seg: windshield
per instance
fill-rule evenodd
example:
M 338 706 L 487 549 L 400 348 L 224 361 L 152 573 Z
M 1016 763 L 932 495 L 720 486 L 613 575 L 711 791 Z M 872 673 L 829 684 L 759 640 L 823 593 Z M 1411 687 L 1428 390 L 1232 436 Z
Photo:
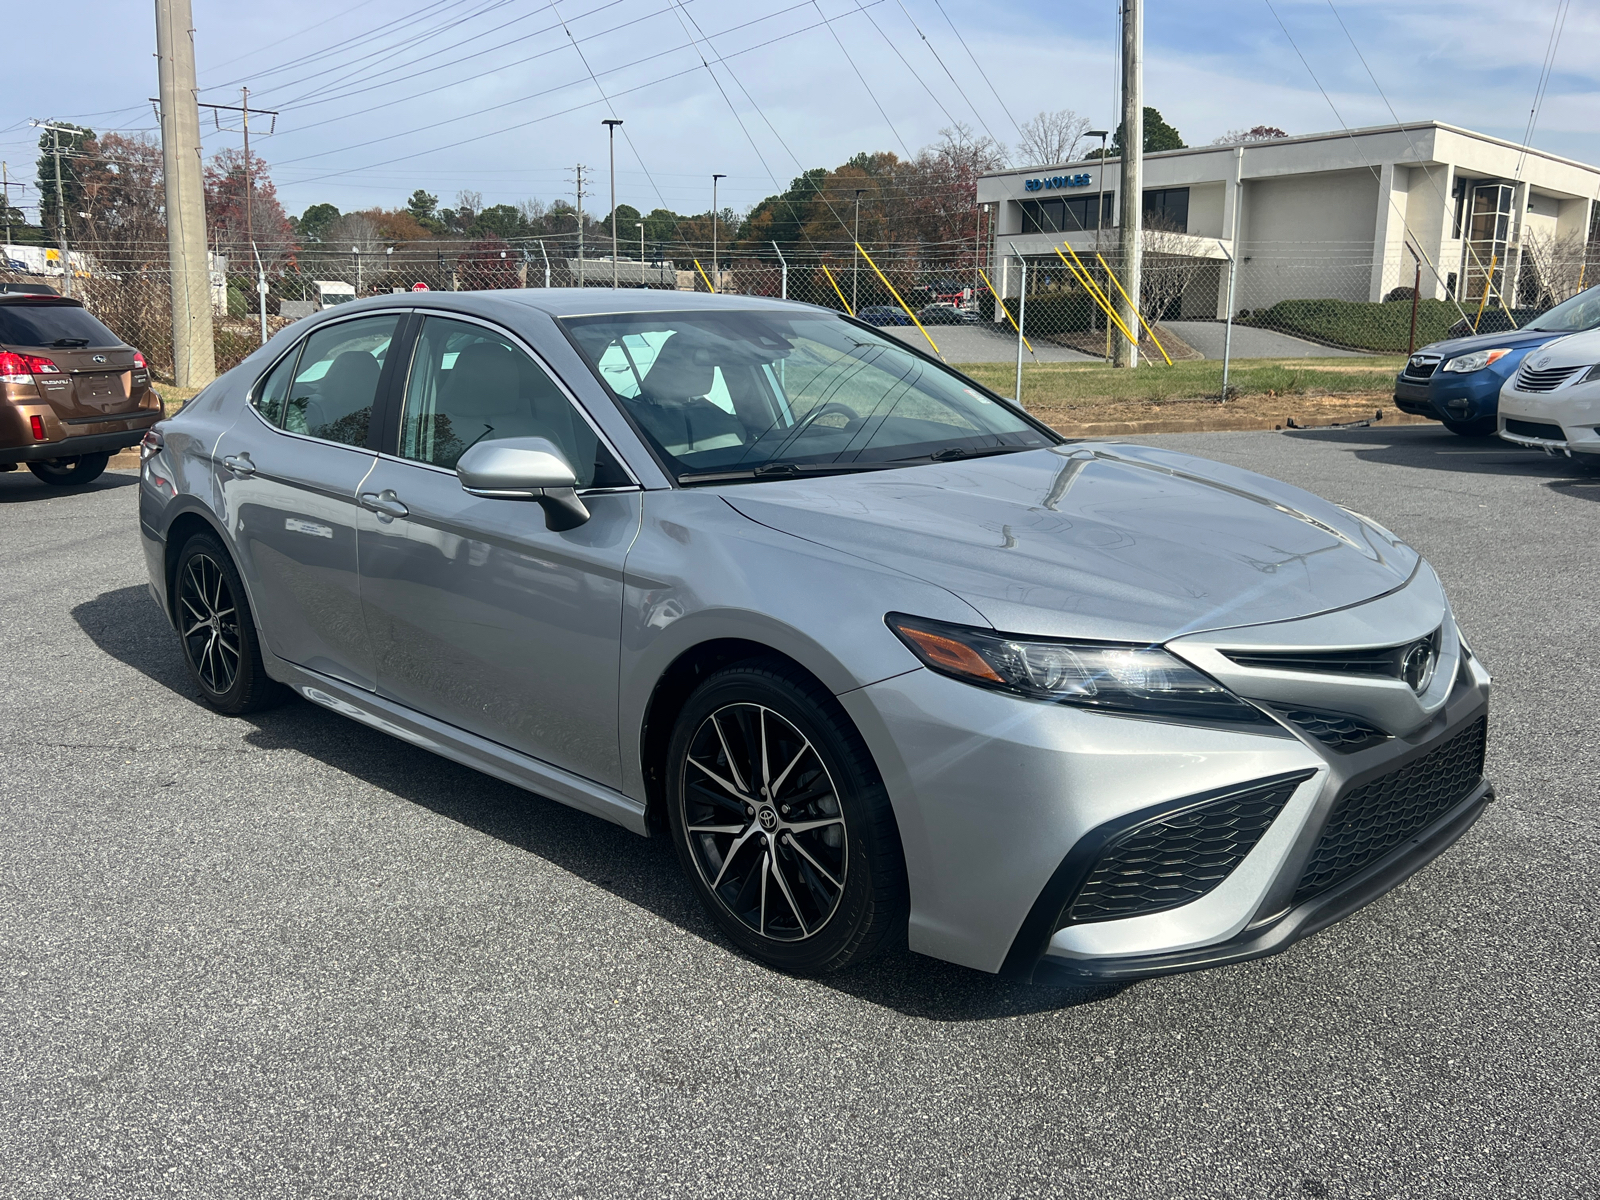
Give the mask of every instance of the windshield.
M 953 372 L 918 357 L 897 342 L 829 315 L 765 311 L 698 311 L 573 317 L 564 321 L 582 353 L 682 482 L 831 470 L 856 470 L 1046 446 L 1057 440 L 1014 411 L 988 397 Z
M 1533 331 L 1578 332 L 1600 327 L 1600 286 L 1595 286 L 1557 305 L 1530 323 L 1526 328 Z

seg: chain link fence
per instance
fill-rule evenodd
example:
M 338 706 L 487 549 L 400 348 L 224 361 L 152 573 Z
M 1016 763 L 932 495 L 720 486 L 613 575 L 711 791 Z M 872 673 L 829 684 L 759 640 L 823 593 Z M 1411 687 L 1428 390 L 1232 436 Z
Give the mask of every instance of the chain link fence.
M 1119 340 L 1136 333 L 1143 356 L 1178 360 L 1215 356 L 1228 303 L 1229 262 L 1192 252 L 1196 239 L 1170 245 L 1148 238 L 1141 270 L 1140 323 L 1125 331 L 1120 322 L 1119 259 L 1108 249 L 999 258 L 967 248 L 937 253 L 886 245 L 779 254 L 719 247 L 714 263 L 711 247 L 675 247 L 670 256 L 580 257 L 539 245 L 411 245 L 352 254 L 308 253 L 267 277 L 266 324 L 269 335 L 303 315 L 360 297 L 423 288 L 431 291 L 612 286 L 786 298 L 857 316 L 920 345 L 935 345 L 949 362 L 1002 362 L 1015 358 L 1019 327 L 1026 361 L 1108 358 Z M 1422 268 L 1420 296 L 1412 306 L 1416 272 L 1409 261 L 1385 262 L 1378 280 L 1392 283 L 1381 301 L 1372 301 L 1375 275 L 1370 252 L 1356 248 L 1258 244 L 1242 247 L 1233 288 L 1234 326 L 1287 336 L 1273 343 L 1282 358 L 1329 348 L 1390 355 L 1459 333 L 1519 327 L 1548 307 L 1599 281 L 1594 263 L 1549 256 L 1519 263 L 1475 297 L 1467 296 L 1454 274 Z M 159 378 L 172 378 L 170 285 L 164 246 L 161 254 L 90 255 L 72 285 L 72 292 L 124 340 L 143 351 Z M 218 372 L 237 364 L 262 342 L 256 275 L 229 271 L 219 258 L 211 286 Z M 45 282 L 60 289 L 62 277 L 0 269 L 0 281 Z M 1526 302 L 1507 308 L 1501 292 Z M 1451 287 L 1459 298 L 1440 299 Z

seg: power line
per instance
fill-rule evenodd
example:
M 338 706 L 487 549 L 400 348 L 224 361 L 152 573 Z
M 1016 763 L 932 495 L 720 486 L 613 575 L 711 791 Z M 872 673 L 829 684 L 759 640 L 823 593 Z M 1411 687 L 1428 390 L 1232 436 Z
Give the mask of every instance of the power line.
M 997 102 L 1018 133 L 1022 135 L 1022 129 L 1000 96 L 988 74 L 971 50 L 966 41 L 947 13 L 941 0 L 933 0 L 941 14 L 994 96 Z
M 1367 168 L 1373 175 L 1376 182 L 1381 186 L 1381 174 L 1377 167 L 1367 160 L 1366 155 L 1362 152 L 1354 134 L 1339 112 L 1300 48 L 1270 0 L 1263 0 L 1305 68 L 1349 140 L 1356 149 L 1356 153 Z M 1423 254 L 1424 261 L 1428 263 L 1430 270 L 1439 284 L 1449 293 L 1449 289 L 1445 281 L 1439 274 L 1438 268 L 1432 261 L 1431 256 L 1427 255 L 1419 240 L 1411 233 L 1406 214 L 1400 211 L 1391 194 L 1388 198 L 1388 204 L 1391 210 L 1400 217 L 1402 228 L 1405 233 Z M 1403 125 L 1396 116 L 1396 121 L 1401 127 L 1413 152 L 1420 159 L 1415 146 L 1409 138 L 1409 132 L 1405 130 Z M 1388 106 L 1388 101 L 1376 79 L 1368 66 L 1368 73 Z M 1466 320 L 1465 313 L 1456 297 L 1451 295 L 1451 301 L 1455 304 L 1462 319 Z M 1333 12 L 1344 29 L 1344 24 L 1336 9 Z M 1357 46 L 1357 55 L 1366 67 L 1366 63 Z M 1332 0 L 1328 0 L 1330 9 L 1333 9 Z M 1394 109 L 1390 106 L 1391 115 L 1394 115 Z M 1348 39 L 1349 30 L 1345 30 Z
M 823 12 L 817 0 L 813 0 L 813 5 L 844 56 L 896 139 L 909 159 L 911 152 L 853 59 L 832 24 Z
M 344 169 L 298 181 L 303 184 L 384 166 L 420 157 L 509 133 L 593 106 L 595 100 L 582 103 L 483 133 L 363 166 Z M 402 137 L 452 123 L 479 114 L 466 114 L 416 129 L 375 139 L 349 147 L 303 156 L 290 162 L 304 161 L 333 154 L 346 153 L 350 150 Z M 611 94 L 611 100 L 659 85 L 698 71 L 700 67 L 695 65 Z M 817 28 L 814 23 L 723 56 L 718 61 L 753 52 Z M 486 112 L 528 99 L 532 99 L 575 86 L 579 81 L 571 81 L 482 111 Z M 632 63 L 609 69 L 600 74 L 608 75 L 660 56 L 659 52 Z M 884 0 L 870 0 L 876 4 Z
M 1520 181 L 1525 159 L 1553 68 L 1567 16 L 1570 11 L 1571 0 L 1557 0 L 1557 9 L 1528 120 L 1514 178 Z
M 906 7 L 904 0 L 896 0 L 896 2 L 926 47 L 937 61 L 981 125 L 989 138 L 997 146 L 1002 145 L 988 125 L 980 111 L 967 95 L 964 89 L 945 63 L 942 57 Z

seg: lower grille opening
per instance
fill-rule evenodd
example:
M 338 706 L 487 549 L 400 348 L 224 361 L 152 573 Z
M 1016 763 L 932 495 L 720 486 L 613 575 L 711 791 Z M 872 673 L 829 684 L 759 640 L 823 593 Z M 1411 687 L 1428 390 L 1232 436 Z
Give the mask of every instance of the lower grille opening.
M 1566 441 L 1566 435 L 1561 427 L 1551 423 L 1533 422 L 1507 418 L 1505 425 L 1507 432 L 1520 436 L 1556 441 Z
M 1293 899 L 1299 904 L 1351 878 L 1441 818 L 1471 793 L 1482 778 L 1486 747 L 1487 717 L 1483 717 L 1426 755 L 1346 793 L 1335 804 Z
M 1167 910 L 1194 901 L 1218 886 L 1256 845 L 1300 784 L 1312 773 L 1308 772 L 1239 791 L 1132 826 L 1109 840 L 1062 918 L 1061 925 L 1111 920 Z

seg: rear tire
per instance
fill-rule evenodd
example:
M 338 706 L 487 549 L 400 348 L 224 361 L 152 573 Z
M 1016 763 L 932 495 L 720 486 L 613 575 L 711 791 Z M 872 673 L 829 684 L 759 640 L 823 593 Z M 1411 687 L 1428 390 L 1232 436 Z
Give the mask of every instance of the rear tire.
M 693 888 L 722 931 L 747 954 L 778 970 L 801 975 L 829 974 L 860 962 L 905 937 L 908 907 L 904 860 L 898 829 L 882 781 L 860 736 L 830 693 L 791 664 L 758 660 L 732 665 L 709 677 L 690 697 L 676 721 L 666 761 L 668 819 L 676 851 Z
M 28 467 L 40 481 L 50 486 L 69 487 L 85 485 L 97 479 L 105 470 L 109 461 L 109 454 L 100 453 L 66 457 L 50 460 L 28 462 Z
M 1480 438 L 1493 436 L 1497 429 L 1497 418 L 1493 416 L 1486 416 L 1467 421 L 1460 421 L 1447 418 L 1442 419 L 1443 425 L 1452 433 L 1463 437 Z
M 207 704 L 226 715 L 240 715 L 276 706 L 287 698 L 287 689 L 266 674 L 242 582 L 230 556 L 213 535 L 196 533 L 181 547 L 173 579 L 173 606 L 186 668 Z

